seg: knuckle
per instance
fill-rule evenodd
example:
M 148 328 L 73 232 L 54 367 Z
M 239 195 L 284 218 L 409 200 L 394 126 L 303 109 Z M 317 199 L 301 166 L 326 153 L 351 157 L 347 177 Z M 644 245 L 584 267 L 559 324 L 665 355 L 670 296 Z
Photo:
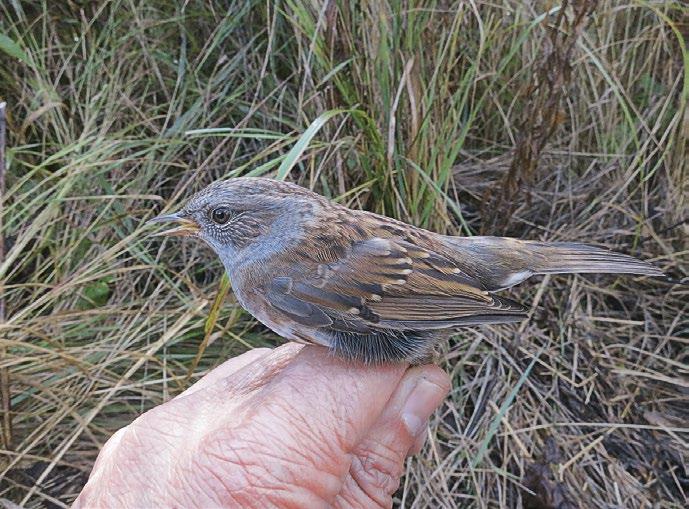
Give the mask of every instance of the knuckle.
M 356 454 L 349 469 L 353 478 L 362 490 L 373 500 L 382 505 L 387 504 L 382 501 L 387 499 L 398 489 L 403 469 L 404 457 L 398 452 L 393 449 L 382 444 L 378 443 L 361 448 Z

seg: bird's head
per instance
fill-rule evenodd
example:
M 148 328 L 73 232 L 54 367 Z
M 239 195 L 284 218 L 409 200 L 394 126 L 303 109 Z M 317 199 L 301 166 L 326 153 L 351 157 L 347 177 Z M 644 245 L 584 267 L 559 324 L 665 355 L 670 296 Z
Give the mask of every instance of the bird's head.
M 247 251 L 268 251 L 281 249 L 287 241 L 300 239 L 300 232 L 316 206 L 324 202 L 322 197 L 297 185 L 264 178 L 243 177 L 214 182 L 193 196 L 178 212 L 154 217 L 149 223 L 171 222 L 177 225 L 157 235 L 196 237 L 206 242 L 220 257 L 228 269 L 240 253 Z M 258 257 L 262 252 L 254 252 Z

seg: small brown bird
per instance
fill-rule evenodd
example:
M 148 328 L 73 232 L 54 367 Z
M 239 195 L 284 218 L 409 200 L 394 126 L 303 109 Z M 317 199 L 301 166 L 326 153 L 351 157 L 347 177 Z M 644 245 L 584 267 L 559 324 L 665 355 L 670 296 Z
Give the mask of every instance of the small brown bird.
M 574 273 L 624 273 L 663 277 L 663 272 L 649 263 L 621 254 L 579 243 L 529 241 L 500 237 L 456 237 L 437 234 L 393 219 L 368 212 L 349 209 L 297 185 L 264 178 L 237 178 L 213 183 L 190 199 L 180 212 L 153 218 L 151 222 L 174 221 L 180 225 L 161 234 L 199 237 L 219 255 L 231 279 L 236 298 L 246 310 L 278 334 L 290 340 L 320 344 L 345 357 L 375 363 L 390 361 L 424 362 L 430 358 L 438 341 L 456 328 L 469 325 L 517 322 L 527 317 L 525 307 L 494 293 L 522 282 L 534 274 Z

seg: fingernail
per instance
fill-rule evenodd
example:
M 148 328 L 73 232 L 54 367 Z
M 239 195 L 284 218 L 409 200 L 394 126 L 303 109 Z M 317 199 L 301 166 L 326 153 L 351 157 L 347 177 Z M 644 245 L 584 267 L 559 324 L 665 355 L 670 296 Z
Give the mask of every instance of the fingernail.
M 442 402 L 447 392 L 446 389 L 426 379 L 422 378 L 417 383 L 404 404 L 401 414 L 402 421 L 412 436 L 416 437 L 423 433 L 427 422 L 430 416 L 434 411 Z
M 428 427 L 424 426 L 422 433 L 416 437 L 414 443 L 408 453 L 409 456 L 413 456 L 419 454 L 423 448 L 424 444 L 428 438 Z

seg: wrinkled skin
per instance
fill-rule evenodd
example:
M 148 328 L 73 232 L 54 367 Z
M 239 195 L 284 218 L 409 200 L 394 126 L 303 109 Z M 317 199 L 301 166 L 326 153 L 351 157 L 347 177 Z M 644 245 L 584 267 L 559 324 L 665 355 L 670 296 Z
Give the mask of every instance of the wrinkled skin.
M 392 494 L 397 490 L 405 458 L 422 447 L 428 418 L 445 397 L 449 388 L 448 376 L 434 365 L 408 367 L 400 364 L 374 367 L 354 364 L 335 358 L 323 347 L 288 344 L 274 350 L 256 349 L 224 363 L 176 398 L 148 412 L 114 434 L 101 451 L 90 478 L 73 507 L 310 507 L 392 507 Z

